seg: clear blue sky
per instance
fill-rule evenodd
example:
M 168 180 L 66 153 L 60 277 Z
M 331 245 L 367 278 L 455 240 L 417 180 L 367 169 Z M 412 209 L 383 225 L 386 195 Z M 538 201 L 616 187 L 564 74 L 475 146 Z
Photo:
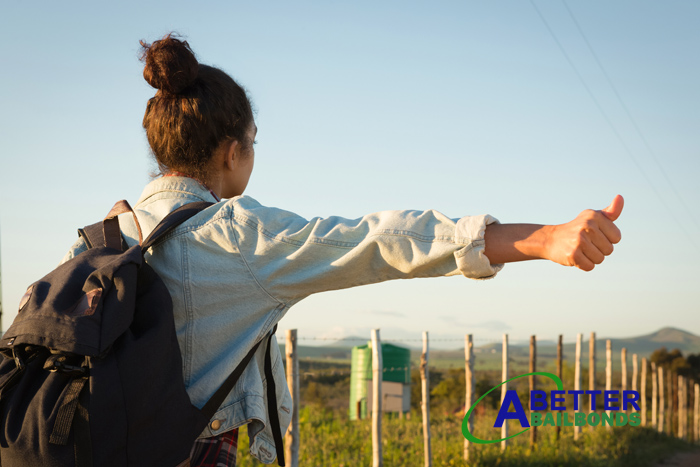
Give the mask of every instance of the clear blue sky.
M 136 201 L 153 167 L 141 123 L 146 101 L 154 92 L 143 79 L 137 40 L 153 40 L 174 29 L 186 36 L 201 62 L 221 67 L 247 88 L 257 109 L 258 141 L 255 170 L 247 193 L 263 203 L 289 209 L 307 217 L 335 215 L 354 217 L 384 209 L 436 209 L 452 217 L 489 212 L 503 222 L 562 223 L 586 208 L 604 208 L 618 192 L 627 202 L 619 224 L 624 236 L 615 253 L 590 274 L 538 261 L 507 266 L 495 280 L 480 282 L 460 278 L 401 281 L 312 296 L 292 309 L 279 328 L 298 328 L 301 337 L 369 335 L 369 329 L 380 327 L 384 338 L 418 337 L 426 329 L 435 338 L 459 338 L 470 331 L 479 340 L 497 338 L 506 331 L 514 341 L 536 333 L 542 340 L 596 331 L 602 336 L 632 336 L 672 325 L 700 334 L 700 239 L 700 86 L 700 3 L 693 1 L 535 1 L 552 34 L 530 1 L 518 1 L 392 2 L 129 2 L 5 2 L 0 20 L 0 103 L 0 216 L 3 328 L 8 327 L 25 288 L 55 266 L 76 238 L 76 228 L 100 220 L 118 198 Z M 574 70 L 556 43 L 557 39 L 578 71 Z

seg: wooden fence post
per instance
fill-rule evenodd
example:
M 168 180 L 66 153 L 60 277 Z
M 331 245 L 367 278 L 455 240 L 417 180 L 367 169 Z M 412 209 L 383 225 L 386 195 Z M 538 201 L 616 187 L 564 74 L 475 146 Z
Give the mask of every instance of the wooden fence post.
M 684 436 L 683 440 L 690 441 L 689 435 L 688 412 L 688 405 L 689 400 L 688 389 L 688 380 L 684 375 L 683 380 L 683 416 Z
M 532 335 L 530 339 L 530 353 L 529 368 L 529 372 L 532 373 L 536 372 L 536 336 Z M 532 426 L 530 430 L 530 445 L 531 449 L 534 449 L 537 441 L 537 426 Z M 532 391 L 536 390 L 536 379 L 535 375 L 529 375 L 529 388 L 532 395 Z
M 299 463 L 299 445 L 300 441 L 299 436 L 299 397 L 300 393 L 299 384 L 299 366 L 297 348 L 297 329 L 291 329 L 286 331 L 285 354 L 286 352 L 286 372 L 288 388 L 292 398 L 292 421 L 286 435 L 285 452 L 285 459 L 290 467 L 298 467 Z
M 688 386 L 688 381 L 686 377 L 683 377 L 683 388 L 682 386 L 683 394 L 683 419 L 684 435 L 683 439 L 686 441 L 690 441 L 690 433 L 688 419 L 688 407 L 689 403 Z
M 685 426 L 682 421 L 682 418 L 684 414 L 683 409 L 683 390 L 682 386 L 684 380 L 681 375 L 677 375 L 675 382 L 676 390 L 675 396 L 676 398 L 677 425 L 676 430 L 677 437 L 680 439 L 685 439 Z
M 679 374 L 674 374 L 673 384 L 674 412 L 675 420 L 676 422 L 674 426 L 675 432 L 676 437 L 680 438 L 679 429 L 681 422 L 681 390 L 680 386 L 681 380 L 678 378 Z
M 596 370 L 596 336 L 595 332 L 591 332 L 589 344 L 589 390 L 594 392 L 596 384 L 595 382 Z M 592 406 L 592 394 L 589 398 L 589 405 L 591 413 L 595 412 L 596 408 Z M 594 430 L 594 425 L 589 425 L 590 432 Z
M 508 335 L 504 333 L 503 337 L 502 352 L 502 381 L 506 381 L 508 378 Z M 501 429 L 501 438 L 506 438 L 508 435 L 508 421 L 506 418 L 503 422 Z M 501 403 L 503 403 L 507 392 L 507 388 L 508 384 L 506 383 L 501 386 L 502 387 L 501 396 Z M 501 443 L 501 449 L 503 452 L 507 448 L 508 440 L 504 439 Z
M 664 370 L 662 366 L 657 366 L 658 382 L 658 395 L 659 397 L 658 408 L 657 430 L 660 434 L 664 432 L 665 416 L 665 393 L 664 374 Z
M 583 336 L 580 332 L 577 336 L 576 344 L 575 361 L 575 369 L 574 388 L 577 392 L 581 390 L 581 354 L 582 340 Z M 577 425 L 574 420 L 574 440 L 578 440 L 581 431 L 581 427 Z M 581 411 L 580 407 L 577 409 L 575 409 L 575 414 Z
M 633 353 L 632 358 L 632 363 L 633 367 L 632 378 L 631 390 L 634 391 L 638 391 L 638 387 L 637 383 L 639 375 L 638 372 L 638 355 Z
M 651 425 L 652 429 L 658 429 L 658 399 L 658 372 L 657 368 L 656 363 L 652 361 L 651 364 L 651 368 L 652 376 L 651 374 L 652 384 L 652 397 L 651 404 L 652 402 L 651 413 Z
M 679 374 L 678 379 L 679 414 L 678 433 L 679 438 L 688 441 L 688 431 L 687 402 L 688 397 L 687 390 L 687 385 L 686 378 L 680 375 Z
M 562 376 L 563 346 L 563 335 L 558 335 L 557 354 L 557 375 L 561 380 Z M 557 425 L 555 430 L 557 442 L 560 439 L 561 427 Z
M 673 372 L 669 370 L 668 375 L 666 379 L 668 382 L 667 394 L 668 396 L 667 411 L 667 415 L 668 423 L 667 422 L 669 436 L 673 436 L 675 427 L 674 424 L 674 417 L 675 413 L 674 406 L 674 376 Z
M 693 379 L 690 379 L 687 384 L 687 388 L 689 392 L 688 399 L 688 409 L 690 412 L 688 415 L 688 422 L 690 427 L 688 433 L 688 440 L 691 444 L 696 442 L 697 435 L 697 431 L 695 421 L 695 415 L 694 406 L 697 402 L 696 401 L 697 399 L 694 393 L 694 383 Z
M 627 384 L 628 380 L 627 375 L 627 349 L 622 347 L 621 352 L 621 390 L 627 390 Z
M 606 390 L 612 390 L 612 345 L 611 340 L 608 339 L 606 342 Z M 606 414 L 610 417 L 611 411 L 607 409 Z M 609 424 L 606 429 L 611 430 L 612 428 Z
M 380 333 L 380 329 L 373 329 L 371 335 L 373 378 L 373 383 L 372 388 L 373 392 L 372 415 L 372 439 L 373 461 L 373 467 L 383 467 L 382 438 L 382 391 L 383 363 L 381 347 Z
M 424 463 L 425 467 L 432 467 L 431 446 L 430 423 L 430 404 L 429 381 L 428 365 L 429 355 L 428 332 L 423 332 L 422 338 L 423 340 L 423 347 L 420 366 L 421 370 L 421 380 L 422 400 L 421 404 L 423 424 L 424 452 Z
M 647 376 L 647 359 L 642 357 L 641 366 L 642 366 L 641 371 L 640 389 L 641 409 L 641 426 L 647 426 L 647 402 L 646 398 Z
M 695 436 L 695 441 L 696 443 L 700 441 L 700 384 L 695 383 L 695 389 L 694 393 L 695 395 L 695 406 L 693 412 L 693 433 Z
M 474 387 L 474 375 L 473 371 L 474 365 L 473 340 L 472 334 L 465 335 L 465 380 L 466 384 L 465 407 L 465 415 L 472 405 L 474 401 L 473 389 Z M 464 444 L 464 457 L 465 461 L 469 461 L 470 442 L 465 437 Z M 470 415 L 468 422 L 468 428 L 471 433 L 473 427 L 473 423 Z

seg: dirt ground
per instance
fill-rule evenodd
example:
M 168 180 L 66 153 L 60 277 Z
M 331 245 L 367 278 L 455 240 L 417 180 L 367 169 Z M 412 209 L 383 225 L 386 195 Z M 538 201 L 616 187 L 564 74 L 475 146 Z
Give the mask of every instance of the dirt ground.
M 657 463 L 657 467 L 700 467 L 700 450 L 696 450 L 687 452 L 679 453 L 670 458 L 663 461 L 658 464 Z

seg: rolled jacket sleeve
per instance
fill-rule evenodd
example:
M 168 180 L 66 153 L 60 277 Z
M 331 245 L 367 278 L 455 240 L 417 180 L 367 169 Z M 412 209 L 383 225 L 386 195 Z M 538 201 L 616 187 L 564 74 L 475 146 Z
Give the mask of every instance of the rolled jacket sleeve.
M 480 215 L 478 216 L 470 216 L 464 217 L 458 220 L 456 226 L 456 236 L 458 241 L 467 245 L 454 253 L 460 272 L 466 277 L 474 279 L 488 279 L 493 277 L 503 268 L 504 264 L 491 264 L 489 260 L 485 255 L 485 234 L 486 226 L 493 223 L 498 223 L 498 220 L 489 215 Z
M 290 305 L 313 293 L 339 289 L 397 279 L 446 276 L 460 274 L 473 279 L 493 278 L 503 265 L 491 265 L 484 253 L 484 234 L 486 225 L 498 221 L 489 215 L 451 219 L 436 211 L 384 211 L 353 219 L 337 217 L 305 219 L 293 213 L 275 208 L 264 207 L 251 198 L 243 196 L 233 201 L 231 222 L 241 254 L 259 283 L 274 298 Z

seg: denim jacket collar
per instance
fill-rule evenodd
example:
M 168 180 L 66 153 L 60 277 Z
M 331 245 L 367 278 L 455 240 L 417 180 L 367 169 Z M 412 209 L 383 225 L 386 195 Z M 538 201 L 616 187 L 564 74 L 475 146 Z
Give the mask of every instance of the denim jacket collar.
M 219 202 L 214 197 L 208 188 L 192 178 L 181 176 L 170 176 L 168 177 L 161 177 L 154 180 L 146 186 L 136 204 L 139 205 L 148 203 L 154 199 L 161 199 L 166 196 L 180 199 L 183 205 L 187 203 L 196 201 Z M 165 193 L 171 192 L 169 196 Z

